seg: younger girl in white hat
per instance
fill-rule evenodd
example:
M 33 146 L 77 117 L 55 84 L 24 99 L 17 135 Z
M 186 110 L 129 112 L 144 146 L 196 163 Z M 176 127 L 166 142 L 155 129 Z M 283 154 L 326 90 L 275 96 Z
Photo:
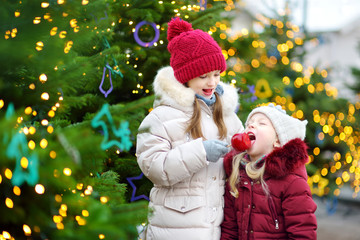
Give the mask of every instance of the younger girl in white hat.
M 250 148 L 244 152 L 240 153 L 233 151 L 227 154 L 224 159 L 225 170 L 229 178 L 226 186 L 225 199 L 224 220 L 222 224 L 221 240 L 234 239 L 279 239 L 307 239 L 316 240 L 317 221 L 314 213 L 317 207 L 313 200 L 307 181 L 307 174 L 305 166 L 308 160 L 307 147 L 304 141 L 307 121 L 301 121 L 288 115 L 279 107 L 272 104 L 256 108 L 250 113 L 245 124 L 245 132 L 249 135 L 251 142 Z

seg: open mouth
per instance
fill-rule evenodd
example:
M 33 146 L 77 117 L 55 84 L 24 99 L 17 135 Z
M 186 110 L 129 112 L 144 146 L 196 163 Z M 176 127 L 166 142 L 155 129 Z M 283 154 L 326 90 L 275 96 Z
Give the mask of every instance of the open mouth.
M 211 96 L 212 95 L 213 89 L 202 89 L 204 94 L 204 95 L 209 96 Z
M 256 140 L 256 138 L 254 134 L 255 133 L 250 132 L 246 133 L 248 134 L 250 140 L 252 141 Z

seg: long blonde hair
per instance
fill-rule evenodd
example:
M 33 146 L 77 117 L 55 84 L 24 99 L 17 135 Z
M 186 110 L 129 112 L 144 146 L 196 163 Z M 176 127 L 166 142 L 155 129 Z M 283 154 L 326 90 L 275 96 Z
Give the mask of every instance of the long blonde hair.
M 232 172 L 229 178 L 229 184 L 231 189 L 230 193 L 236 198 L 238 198 L 239 194 L 237 187 L 237 186 L 240 181 L 241 176 L 240 175 L 240 168 L 242 163 L 245 164 L 245 170 L 247 174 L 251 179 L 260 181 L 261 184 L 264 191 L 267 196 L 269 195 L 269 190 L 267 185 L 264 179 L 265 168 L 266 162 L 260 167 L 258 169 L 257 165 L 257 161 L 250 161 L 246 158 L 245 157 L 246 153 L 244 152 L 234 156 L 232 164 Z
M 205 138 L 202 132 L 201 125 L 201 111 L 199 103 L 197 98 L 195 98 L 194 105 L 194 109 L 192 117 L 190 118 L 190 122 L 186 130 L 186 132 L 191 134 L 192 138 L 196 139 L 197 138 L 201 138 L 205 139 Z M 214 104 L 213 118 L 216 125 L 218 127 L 220 139 L 222 139 L 226 138 L 227 134 L 227 130 L 226 126 L 224 122 L 223 114 L 223 110 L 221 100 L 218 94 L 218 93 L 215 92 L 216 100 Z

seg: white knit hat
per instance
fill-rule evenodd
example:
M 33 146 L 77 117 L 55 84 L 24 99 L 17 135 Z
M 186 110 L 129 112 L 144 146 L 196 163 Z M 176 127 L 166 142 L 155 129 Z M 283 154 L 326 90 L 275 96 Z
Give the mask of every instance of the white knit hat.
M 280 105 L 275 106 L 275 105 L 271 103 L 267 106 L 262 106 L 258 107 L 251 111 L 249 115 L 245 124 L 246 125 L 251 116 L 256 113 L 262 113 L 266 115 L 271 121 L 274 127 L 278 137 L 281 146 L 285 145 L 289 141 L 296 138 L 300 138 L 301 140 L 305 139 L 307 120 L 302 121 L 286 114 L 286 111 L 282 109 Z

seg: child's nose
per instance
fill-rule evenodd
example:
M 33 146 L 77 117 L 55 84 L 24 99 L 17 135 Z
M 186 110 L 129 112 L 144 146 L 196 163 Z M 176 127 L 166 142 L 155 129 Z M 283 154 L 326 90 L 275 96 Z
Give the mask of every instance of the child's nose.
M 216 81 L 215 77 L 211 76 L 210 78 L 209 76 L 208 85 L 210 86 L 214 86 Z

